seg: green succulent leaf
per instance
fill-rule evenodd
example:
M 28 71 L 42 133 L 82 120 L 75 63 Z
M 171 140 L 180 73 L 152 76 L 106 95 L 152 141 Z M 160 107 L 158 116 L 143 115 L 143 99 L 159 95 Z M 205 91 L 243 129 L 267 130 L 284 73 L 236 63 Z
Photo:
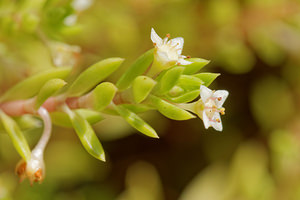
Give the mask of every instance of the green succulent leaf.
M 70 87 L 67 92 L 67 96 L 72 97 L 79 96 L 85 93 L 90 90 L 110 75 L 116 70 L 118 69 L 118 68 L 124 60 L 125 59 L 119 58 L 110 58 L 103 60 L 93 65 L 80 74 L 79 76 L 73 83 Z
M 172 89 L 177 83 L 184 69 L 184 67 L 175 67 L 171 68 L 164 73 L 159 80 L 155 89 L 155 92 L 159 94 L 164 94 Z
M 93 129 L 87 120 L 79 114 L 71 110 L 65 105 L 63 109 L 68 115 L 73 127 L 79 138 L 82 144 L 89 154 L 90 154 L 94 157 L 100 160 L 105 161 L 105 154 L 102 146 L 100 142 Z
M 116 85 L 120 90 L 124 90 L 128 88 L 132 83 L 135 79 L 136 77 L 142 75 L 148 68 L 152 62 L 153 60 L 153 55 L 154 49 L 151 49 L 139 57 L 131 66 L 121 77 L 118 81 Z
M 108 106 L 112 101 L 117 91 L 117 89 L 115 85 L 109 82 L 105 82 L 100 84 L 93 90 L 91 95 L 93 96 L 93 109 L 100 111 L 101 110 Z
M 0 111 L 0 117 L 4 128 L 10 137 L 12 141 L 15 148 L 20 155 L 25 161 L 29 161 L 31 157 L 31 152 L 27 142 L 22 132 L 17 124 L 13 119 L 8 116 L 2 111 Z
M 134 81 L 132 86 L 133 96 L 136 103 L 139 103 L 146 99 L 155 85 L 156 83 L 154 80 L 146 76 L 138 76 Z
M 151 106 L 143 104 L 122 104 L 122 106 L 131 111 L 135 113 L 143 113 L 150 110 L 155 110 L 155 108 Z
M 168 99 L 173 102 L 176 103 L 186 103 L 192 101 L 198 97 L 199 95 L 199 89 L 197 90 L 195 90 L 187 92 L 184 94 L 177 97 L 169 97 Z
M 8 101 L 11 100 L 24 99 L 32 97 L 38 93 L 43 85 L 48 81 L 52 79 L 58 78 L 63 79 L 67 77 L 71 70 L 71 68 L 58 68 L 56 69 L 52 69 L 32 76 L 22 81 L 14 86 L 10 89 L 0 98 L 0 102 Z
M 127 109 L 121 105 L 117 105 L 119 106 L 115 106 L 116 111 L 120 114 L 120 116 L 124 118 L 132 127 L 136 129 L 140 132 L 150 137 L 154 138 L 158 138 L 158 136 L 155 130 L 142 119 L 135 113 Z
M 37 96 L 35 104 L 35 109 L 37 109 L 50 97 L 54 94 L 66 84 L 66 83 L 64 80 L 60 79 L 51 79 L 42 87 Z
M 188 112 L 162 99 L 152 95 L 148 97 L 150 102 L 155 108 L 157 108 L 160 113 L 169 118 L 175 120 L 187 120 L 193 118 L 195 118 L 195 116 Z
M 202 81 L 204 86 L 208 87 L 220 74 L 218 73 L 200 73 L 193 75 L 198 78 Z
M 186 65 L 183 74 L 190 75 L 194 74 L 196 73 L 209 63 L 210 61 L 200 58 L 191 58 L 189 59 L 185 59 L 188 61 L 192 62 L 192 64 Z
M 88 121 L 89 124 L 94 124 L 104 119 L 104 118 L 99 112 L 87 109 L 77 109 L 73 111 L 78 114 Z M 72 128 L 72 123 L 69 117 L 66 113 L 62 112 L 51 112 L 50 114 L 53 124 L 64 127 Z
M 196 77 L 189 75 L 181 75 L 178 83 L 179 85 L 184 87 L 195 86 L 199 88 L 201 84 L 205 83 L 200 79 Z

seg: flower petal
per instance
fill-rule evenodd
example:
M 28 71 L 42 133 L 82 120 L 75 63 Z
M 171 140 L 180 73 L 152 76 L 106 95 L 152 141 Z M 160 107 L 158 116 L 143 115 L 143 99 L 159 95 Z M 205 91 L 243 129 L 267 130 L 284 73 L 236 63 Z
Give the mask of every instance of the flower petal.
M 207 116 L 205 112 L 203 112 L 202 120 L 203 120 L 204 126 L 207 130 L 211 125 L 211 122 Z
M 213 120 L 211 123 L 211 124 L 214 129 L 218 131 L 222 131 L 223 128 L 221 118 L 219 113 L 215 112 L 215 113 L 212 120 Z M 218 120 L 219 122 L 216 121 Z
M 201 85 L 200 88 L 200 96 L 204 104 L 210 97 L 212 97 L 213 93 L 212 90 L 211 90 L 205 86 Z
M 152 42 L 159 46 L 162 45 L 163 41 L 162 38 L 159 37 L 153 28 L 151 28 L 151 38 Z
M 214 92 L 213 97 L 214 97 L 218 98 L 215 100 L 215 102 L 218 108 L 220 108 L 222 106 L 229 94 L 229 92 L 225 90 L 218 90 Z M 219 97 L 220 99 L 220 100 L 218 99 Z
M 179 37 L 172 39 L 169 41 L 171 44 L 171 46 L 175 47 L 177 50 L 178 55 L 180 55 L 182 52 L 183 47 L 184 43 L 184 39 L 182 37 Z
M 182 59 L 184 58 L 179 58 L 178 61 L 179 64 L 180 62 L 180 65 L 187 65 L 192 64 L 192 62 Z

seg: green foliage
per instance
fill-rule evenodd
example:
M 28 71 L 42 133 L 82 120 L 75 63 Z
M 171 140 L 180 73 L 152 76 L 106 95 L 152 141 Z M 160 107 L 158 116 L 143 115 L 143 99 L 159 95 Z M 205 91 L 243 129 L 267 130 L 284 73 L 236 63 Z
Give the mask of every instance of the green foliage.
M 66 106 L 64 106 L 64 110 L 68 115 L 73 127 L 79 138 L 82 144 L 87 151 L 89 153 L 94 157 L 100 160 L 105 161 L 105 156 L 103 148 L 93 129 L 87 120 L 84 118 L 79 114 L 71 110 Z
M 41 89 L 37 95 L 36 101 L 35 104 L 35 108 L 37 109 L 50 97 L 54 94 L 66 84 L 66 82 L 64 80 L 60 79 L 52 79 L 47 82 L 46 83 Z
M 87 92 L 100 82 L 102 81 L 110 75 L 116 70 L 118 69 L 118 68 L 124 60 L 125 59 L 119 58 L 109 58 L 104 60 L 103 60 L 93 65 L 80 74 L 78 78 L 72 84 L 67 92 L 67 96 L 71 97 L 78 96 L 79 96 Z
M 175 120 L 187 120 L 193 118 L 195 118 L 195 116 L 188 112 L 162 99 L 152 95 L 153 96 L 149 96 L 150 103 L 156 108 L 157 108 L 160 113 L 169 118 Z
M 184 67 L 173 67 L 168 70 L 162 75 L 157 83 L 157 85 L 155 89 L 155 93 L 159 94 L 160 95 L 167 93 L 169 91 L 175 86 L 179 79 L 184 69 Z
M 207 87 L 221 74 L 217 73 L 198 73 L 200 74 L 195 74 L 194 76 L 200 79 L 203 83 L 203 85 L 207 86 Z
M 183 74 L 190 75 L 191 75 L 197 72 L 207 65 L 210 61 L 200 58 L 189 58 L 191 59 L 186 59 L 191 62 L 193 63 L 190 64 L 185 66 L 185 68 L 183 72 Z
M 175 103 L 185 103 L 190 102 L 197 98 L 199 95 L 199 90 L 195 90 L 187 92 L 185 94 L 175 97 L 168 97 L 168 99 Z
M 120 115 L 121 116 L 133 127 L 142 133 L 150 137 L 157 138 L 158 138 L 158 136 L 155 130 L 142 119 L 137 115 L 133 112 L 120 105 L 121 106 L 115 106 L 115 108 Z
M 117 91 L 117 89 L 115 85 L 109 82 L 105 82 L 100 84 L 92 91 L 91 96 L 92 94 L 92 105 L 93 109 L 100 111 L 101 110 L 108 106 L 112 101 Z
M 153 60 L 153 53 L 154 49 L 151 49 L 139 57 L 128 69 L 121 77 L 118 81 L 116 85 L 121 90 L 127 89 L 135 79 L 138 76 L 142 75 L 148 68 L 152 62 Z
M 147 98 L 147 97 L 156 84 L 156 81 L 146 76 L 138 76 L 134 81 L 132 85 L 133 94 L 134 100 L 136 103 L 140 103 Z
M 77 109 L 73 111 L 88 121 L 89 124 L 94 124 L 104 119 L 104 117 L 98 112 L 92 110 L 86 109 Z M 53 124 L 64 127 L 72 128 L 72 123 L 69 117 L 66 113 L 62 112 L 52 112 L 51 114 L 50 112 L 51 119 L 53 123 Z
M 3 124 L 4 128 L 10 137 L 12 141 L 15 148 L 22 158 L 26 161 L 28 161 L 31 157 L 31 152 L 27 142 L 22 132 L 19 127 L 15 121 L 0 110 L 0 117 Z
M 58 78 L 62 79 L 66 78 L 69 73 L 72 70 L 69 68 L 56 68 L 58 69 L 54 69 L 43 72 L 28 78 L 21 82 L 17 84 L 13 87 L 8 90 L 5 94 L 1 96 L 0 101 L 1 102 L 12 100 L 20 99 L 24 99 L 32 97 L 37 94 L 46 82 L 52 79 Z

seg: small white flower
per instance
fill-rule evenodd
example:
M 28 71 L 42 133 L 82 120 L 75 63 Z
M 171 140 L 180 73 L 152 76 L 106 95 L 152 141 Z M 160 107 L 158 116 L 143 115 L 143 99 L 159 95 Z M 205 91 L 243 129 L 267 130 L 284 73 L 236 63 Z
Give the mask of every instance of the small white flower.
M 187 65 L 193 63 L 185 60 L 183 59 L 186 58 L 186 56 L 181 55 L 183 47 L 184 41 L 185 40 L 181 37 L 176 38 L 169 40 L 169 39 L 168 35 L 167 37 L 163 39 L 159 37 L 153 28 L 151 30 L 151 39 L 154 44 L 155 48 L 155 58 L 158 62 L 163 64 L 164 65 L 171 66 L 176 64 L 181 65 Z
M 200 91 L 200 95 L 203 107 L 202 114 L 202 119 L 204 123 L 205 128 L 207 129 L 212 126 L 215 130 L 222 131 L 223 128 L 220 116 L 220 112 L 222 115 L 225 114 L 225 110 L 222 106 L 229 94 L 227 90 L 221 90 L 213 91 L 206 87 L 202 85 L 201 84 Z
M 52 42 L 51 44 L 50 42 L 50 47 L 53 59 L 53 62 L 56 67 L 60 67 L 73 66 L 76 64 L 78 56 L 81 50 L 79 46 L 74 45 L 70 45 L 60 42 Z
M 76 24 L 77 20 L 77 15 L 76 14 L 72 14 L 68 16 L 64 19 L 64 24 L 67 26 L 72 26 Z
M 75 8 L 73 9 L 80 12 L 87 9 L 92 5 L 93 1 L 94 0 L 74 0 L 71 5 L 73 6 L 71 7 Z
M 48 112 L 45 108 L 41 107 L 40 107 L 37 112 L 40 116 L 42 119 L 44 124 L 44 128 L 43 133 L 38 143 L 31 153 L 31 157 L 30 158 L 27 162 L 23 160 L 22 160 L 17 164 L 16 171 L 20 178 L 20 181 L 22 181 L 26 178 L 28 178 L 30 182 L 31 186 L 34 182 L 39 182 L 40 184 L 43 180 L 45 176 L 45 166 L 43 156 L 45 148 L 49 140 L 51 135 L 52 125 L 51 118 Z

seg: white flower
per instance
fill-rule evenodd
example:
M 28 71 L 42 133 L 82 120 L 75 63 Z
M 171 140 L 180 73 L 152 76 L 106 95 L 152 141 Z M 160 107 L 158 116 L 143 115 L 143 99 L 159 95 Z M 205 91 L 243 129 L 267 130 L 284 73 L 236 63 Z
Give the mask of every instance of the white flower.
M 33 182 L 37 182 L 41 183 L 42 182 L 45 176 L 45 166 L 43 156 L 45 148 L 51 136 L 52 124 L 50 116 L 48 112 L 45 108 L 41 107 L 40 107 L 37 112 L 40 116 L 42 119 L 44 124 L 44 128 L 43 133 L 38 143 L 31 153 L 31 157 L 30 158 L 27 162 L 23 160 L 22 160 L 17 164 L 16 171 L 20 178 L 20 181 L 23 181 L 23 179 L 28 178 L 32 186 Z
M 75 10 L 80 12 L 87 9 L 92 5 L 93 1 L 94 0 L 74 0 L 71 5 L 72 5 L 72 6 Z
M 76 63 L 81 50 L 79 46 L 74 45 L 70 45 L 60 42 L 51 42 L 50 45 L 50 47 L 53 59 L 53 62 L 56 67 L 59 67 L 74 66 Z
M 200 95 L 203 106 L 202 116 L 202 120 L 203 120 L 205 128 L 207 129 L 212 126 L 215 130 L 222 131 L 223 128 L 220 116 L 220 112 L 222 115 L 225 114 L 225 110 L 222 106 L 229 94 L 227 90 L 221 90 L 213 91 L 206 87 L 202 85 L 200 87 Z
M 176 38 L 169 40 L 169 36 L 163 39 L 159 37 L 153 28 L 151 30 L 151 39 L 154 44 L 155 48 L 155 59 L 160 63 L 164 65 L 171 66 L 176 64 L 181 65 L 187 65 L 193 63 L 185 60 L 183 59 L 186 58 L 186 56 L 181 55 L 183 47 L 184 41 L 185 40 L 181 37 Z

